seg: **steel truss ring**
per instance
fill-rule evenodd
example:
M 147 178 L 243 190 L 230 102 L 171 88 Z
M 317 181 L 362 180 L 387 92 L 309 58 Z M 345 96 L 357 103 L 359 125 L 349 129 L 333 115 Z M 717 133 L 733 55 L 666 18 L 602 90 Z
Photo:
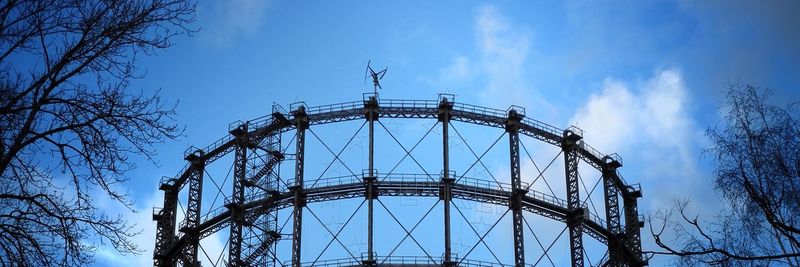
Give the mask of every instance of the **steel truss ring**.
M 165 192 L 164 208 L 154 211 L 153 218 L 158 222 L 154 257 L 156 266 L 173 266 L 179 261 L 185 264 L 197 264 L 197 245 L 199 240 L 226 227 L 241 226 L 242 221 L 282 209 L 301 206 L 311 203 L 361 197 L 393 196 L 438 197 L 448 200 L 453 198 L 505 206 L 517 212 L 526 211 L 566 223 L 570 229 L 573 266 L 583 266 L 583 250 L 580 235 L 584 232 L 607 246 L 609 251 L 603 265 L 614 266 L 639 266 L 648 264 L 642 257 L 639 228 L 643 226 L 636 204 L 641 195 L 639 185 L 630 185 L 617 175 L 616 169 L 623 164 L 616 154 L 604 155 L 582 141 L 582 131 L 574 127 L 564 130 L 525 116 L 524 108 L 513 106 L 506 110 L 493 109 L 454 101 L 454 95 L 440 94 L 438 100 L 379 100 L 376 94 L 365 94 L 362 100 L 322 106 L 310 107 L 301 102 L 290 106 L 290 113 L 277 106 L 273 108 L 273 114 L 235 125 L 231 130 L 231 135 L 223 138 L 204 148 L 187 150 L 185 157 L 189 162 L 175 178 L 162 179 L 160 189 Z M 237 150 L 237 158 L 247 159 L 242 149 L 255 146 L 271 136 L 294 130 L 303 135 L 306 128 L 317 125 L 364 119 L 370 122 L 370 167 L 372 163 L 372 123 L 382 118 L 436 119 L 443 123 L 444 136 L 444 169 L 438 182 L 427 178 L 417 180 L 395 177 L 377 181 L 371 167 L 369 174 L 325 186 L 304 187 L 302 183 L 303 141 L 298 141 L 296 176 L 300 178 L 293 189 L 286 191 L 264 190 L 262 194 L 245 199 L 243 194 L 225 210 L 213 216 L 207 215 L 200 222 L 200 193 L 204 167 L 225 155 Z M 509 190 L 488 186 L 476 179 L 456 180 L 449 176 L 447 148 L 447 126 L 451 120 L 504 129 L 508 132 L 511 147 L 512 183 Z M 519 179 L 519 133 L 561 148 L 565 153 L 568 192 L 565 200 L 523 187 Z M 602 220 L 579 203 L 577 184 L 577 160 L 581 160 L 601 172 L 606 200 L 606 219 Z M 197 210 L 179 225 L 179 234 L 175 235 L 177 194 L 186 184 L 190 185 L 189 206 Z M 487 266 L 486 263 L 453 257 L 449 254 L 449 230 L 446 226 L 446 252 L 440 265 Z M 524 265 L 524 248 L 521 236 L 521 220 L 517 220 L 515 215 L 515 248 L 523 253 L 516 252 L 516 265 Z M 376 265 L 370 253 L 368 261 L 346 263 L 336 260 L 317 263 L 334 265 Z M 421 266 L 416 262 L 408 263 L 402 259 L 389 265 Z M 283 159 L 283 155 L 270 149 L 274 159 L 267 166 Z M 228 265 L 247 265 L 244 260 L 230 261 Z M 623 199 L 624 213 L 619 210 L 618 196 Z M 241 178 L 242 190 L 249 180 Z M 300 265 L 298 258 L 293 258 L 292 265 Z M 264 167 L 261 176 L 269 172 L 269 167 Z M 446 220 L 449 226 L 449 211 Z M 251 177 L 256 181 L 261 177 Z

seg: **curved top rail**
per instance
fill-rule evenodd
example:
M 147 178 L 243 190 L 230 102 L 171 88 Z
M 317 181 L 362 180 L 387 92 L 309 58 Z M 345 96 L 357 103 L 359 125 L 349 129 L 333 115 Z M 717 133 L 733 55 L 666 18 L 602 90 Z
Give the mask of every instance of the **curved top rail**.
M 309 121 L 309 125 L 321 124 L 366 118 L 365 111 L 366 100 L 361 100 L 314 106 L 308 106 L 303 102 L 292 104 L 288 113 L 281 108 L 273 108 L 273 116 L 264 116 L 254 119 L 249 133 L 259 133 L 262 137 L 265 132 L 285 131 L 294 128 L 294 123 L 297 119 L 293 112 L 302 107 Z M 434 100 L 376 99 L 379 109 L 379 116 L 385 116 L 397 118 L 437 118 L 440 101 Z M 504 128 L 508 119 L 508 112 L 504 110 L 457 102 L 452 97 L 447 99 L 452 106 L 452 120 L 490 126 L 498 128 Z M 523 115 L 519 125 L 520 133 L 559 147 L 563 138 L 563 130 L 559 128 Z M 235 141 L 232 135 L 228 135 L 215 141 L 201 150 L 206 153 L 201 159 L 208 163 L 231 151 Z M 584 142 L 580 143 L 579 150 L 579 158 L 600 171 L 605 164 L 604 158 L 606 156 Z M 183 169 L 176 179 L 163 180 L 161 184 L 169 184 L 173 189 L 182 187 L 186 177 L 191 170 L 191 165 Z M 279 123 L 275 116 L 280 116 L 288 121 L 284 123 Z
M 392 108 L 431 108 L 433 109 L 438 108 L 438 102 L 435 100 L 418 100 L 396 99 L 387 99 L 383 100 L 379 100 L 379 104 L 383 107 Z
M 302 104 L 309 118 L 310 124 L 321 124 L 362 118 L 366 118 L 364 111 L 365 100 L 315 106 L 306 106 Z M 508 110 L 487 107 L 466 103 L 458 102 L 451 98 L 448 103 L 452 104 L 453 120 L 497 127 L 504 127 L 506 119 L 508 119 Z M 380 110 L 391 111 L 390 117 L 409 118 L 436 118 L 440 103 L 436 100 L 394 99 L 376 99 Z M 520 127 L 522 133 L 554 145 L 560 145 L 564 130 L 522 114 L 523 118 Z M 583 158 L 586 162 L 599 169 L 605 155 L 582 141 Z M 508 109 L 518 110 L 515 105 Z M 386 116 L 382 112 L 379 116 Z M 288 118 L 292 114 L 285 114 Z
M 452 106 L 452 119 L 466 122 L 505 128 L 505 123 L 508 118 L 508 110 L 487 107 L 466 103 L 458 102 L 453 99 L 447 99 Z M 364 114 L 364 100 L 307 107 L 306 112 L 309 118 L 310 124 L 321 124 L 351 119 L 367 118 Z M 436 117 L 440 103 L 436 100 L 380 99 L 376 99 L 380 110 L 391 110 L 393 117 L 405 118 L 410 117 Z M 555 145 L 560 145 L 564 130 L 522 114 L 521 129 L 522 133 Z M 584 160 L 593 165 L 602 162 L 606 155 L 598 151 L 584 142 L 580 149 L 585 151 Z M 524 113 L 524 109 L 512 107 L 515 111 Z M 379 113 L 380 117 L 385 115 Z M 598 168 L 602 166 L 594 166 Z

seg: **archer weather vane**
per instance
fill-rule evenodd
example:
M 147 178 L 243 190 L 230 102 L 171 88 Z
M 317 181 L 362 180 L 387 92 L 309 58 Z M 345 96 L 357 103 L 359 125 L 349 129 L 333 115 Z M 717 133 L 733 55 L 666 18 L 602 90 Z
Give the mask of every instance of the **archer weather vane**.
M 371 76 L 373 81 L 374 91 L 375 94 L 377 94 L 377 90 L 382 88 L 379 82 L 383 77 L 386 73 L 388 69 L 388 67 L 383 69 L 383 70 L 377 72 L 373 69 L 372 69 L 370 65 L 371 61 L 372 60 L 368 61 L 367 68 L 365 74 L 365 84 L 367 76 Z

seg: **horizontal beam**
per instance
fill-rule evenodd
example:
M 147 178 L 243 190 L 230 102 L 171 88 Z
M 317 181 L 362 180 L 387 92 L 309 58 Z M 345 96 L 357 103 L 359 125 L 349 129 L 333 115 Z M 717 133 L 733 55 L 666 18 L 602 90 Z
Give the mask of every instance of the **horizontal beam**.
M 452 190 L 453 198 L 484 203 L 494 204 L 507 207 L 511 192 L 490 186 L 489 180 L 472 184 L 454 183 Z M 570 213 L 564 200 L 531 189 L 522 198 L 522 209 L 529 212 L 559 221 L 565 222 Z M 375 182 L 380 196 L 399 196 L 438 197 L 440 184 L 427 179 L 416 181 L 392 181 L 390 176 L 388 180 Z M 304 190 L 307 203 L 314 203 L 363 197 L 366 192 L 362 181 L 345 181 L 345 183 L 312 188 Z M 294 192 L 287 191 L 274 194 L 264 194 L 262 198 L 248 199 L 243 206 L 245 214 L 258 214 L 277 209 L 292 207 L 294 199 Z M 590 214 L 590 219 L 583 222 L 591 236 L 603 243 L 607 243 L 607 238 L 612 233 L 604 226 L 604 222 L 594 214 Z M 231 212 L 226 210 L 200 223 L 199 227 L 201 236 L 207 236 L 209 231 L 218 231 L 221 225 L 230 223 Z M 182 236 L 169 251 L 166 255 L 171 255 L 185 245 L 185 241 Z
M 354 101 L 339 104 L 311 107 L 303 106 L 305 111 L 302 118 L 298 118 L 296 113 L 276 113 L 253 121 L 252 130 L 244 133 L 256 145 L 269 135 L 278 134 L 298 128 L 298 119 L 303 119 L 303 127 L 361 119 L 365 119 L 368 113 L 364 113 L 364 101 Z M 376 114 L 381 118 L 439 119 L 439 100 L 378 100 Z M 454 102 L 449 113 L 449 120 L 503 129 L 507 126 L 508 115 L 506 111 L 461 103 Z M 566 221 L 570 213 L 565 200 L 536 191 L 531 191 L 521 197 L 522 209 L 537 214 L 559 221 Z M 420 181 L 394 180 L 390 179 L 376 183 L 377 194 L 388 196 L 411 196 L 438 197 L 440 184 L 426 178 Z M 458 183 L 453 185 L 452 197 L 466 200 L 507 206 L 512 192 L 482 184 Z M 363 197 L 366 192 L 361 179 L 351 182 L 338 183 L 304 189 L 308 202 L 321 202 L 348 198 Z M 523 109 L 518 124 L 519 133 L 552 145 L 559 146 L 563 143 L 562 130 L 531 118 L 526 118 Z M 247 214 L 259 214 L 269 211 L 293 206 L 294 195 L 290 192 L 266 192 L 260 197 L 247 199 L 243 206 Z M 208 164 L 232 152 L 236 143 L 235 139 L 223 138 L 191 155 L 196 155 L 196 161 Z M 582 142 L 575 147 L 579 159 L 599 170 L 606 166 L 608 157 Z M 227 210 L 215 215 L 209 215 L 210 219 L 200 223 L 198 228 L 201 238 L 230 224 L 231 213 Z M 589 218 L 585 221 L 586 233 L 604 243 L 612 236 L 603 220 L 593 214 L 589 214 Z M 195 170 L 194 166 L 187 166 L 177 177 L 162 182 L 161 186 L 166 191 L 179 192 Z M 625 200 L 641 197 L 641 192 L 628 185 L 618 176 L 611 179 Z M 165 255 L 176 255 L 187 243 L 184 235 L 179 237 Z
M 379 118 L 401 118 L 438 119 L 438 102 L 434 100 L 379 100 Z M 317 125 L 361 119 L 366 118 L 361 100 L 344 103 L 307 108 L 306 111 L 309 125 Z M 506 124 L 507 114 L 502 110 L 455 102 L 449 120 L 500 128 L 504 128 Z M 561 129 L 530 118 L 523 118 L 519 124 L 519 129 L 522 134 L 558 147 L 562 142 Z M 275 113 L 270 123 L 263 124 L 248 132 L 252 141 L 275 133 L 288 131 L 295 128 L 295 117 L 291 114 L 285 114 Z M 209 163 L 231 152 L 236 142 L 232 139 L 223 138 L 211 145 L 207 146 L 200 160 Z M 582 160 L 600 170 L 604 157 L 592 149 L 582 147 L 578 149 Z M 175 180 L 172 186 L 178 189 L 182 187 L 191 172 L 190 168 L 186 168 Z

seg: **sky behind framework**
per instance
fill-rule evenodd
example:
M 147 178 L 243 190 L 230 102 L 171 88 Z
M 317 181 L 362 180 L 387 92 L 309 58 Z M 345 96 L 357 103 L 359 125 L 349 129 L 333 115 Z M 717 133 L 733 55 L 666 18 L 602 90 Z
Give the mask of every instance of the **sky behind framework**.
M 381 98 L 434 99 L 439 92 L 454 93 L 459 101 L 504 109 L 513 104 L 527 107 L 527 115 L 563 128 L 573 124 L 585 130 L 585 141 L 605 153 L 619 152 L 624 161 L 623 174 L 628 180 L 641 182 L 645 196 L 640 206 L 645 215 L 669 204 L 677 197 L 692 197 L 695 209 L 711 219 L 719 207 L 710 182 L 711 166 L 700 154 L 707 145 L 703 130 L 720 122 L 719 102 L 727 84 L 745 83 L 773 89 L 778 102 L 798 101 L 800 83 L 800 22 L 798 2 L 779 1 L 763 6 L 725 1 L 616 1 L 609 3 L 574 1 L 507 1 L 488 4 L 465 4 L 461 2 L 410 1 L 385 3 L 369 2 L 322 2 L 306 5 L 290 1 L 229 0 L 200 2 L 197 21 L 202 30 L 192 38 L 179 38 L 173 47 L 154 56 L 141 56 L 140 65 L 148 75 L 132 85 L 147 92 L 160 88 L 163 100 L 180 100 L 178 120 L 187 126 L 185 138 L 158 146 L 160 167 L 142 162 L 128 186 L 140 212 L 131 216 L 143 230 L 139 239 L 146 252 L 139 256 L 121 256 L 103 246 L 99 252 L 97 266 L 123 262 L 135 266 L 151 264 L 154 224 L 150 219 L 150 207 L 161 205 L 161 192 L 157 191 L 157 180 L 164 175 L 173 175 L 182 165 L 183 150 L 190 145 L 203 146 L 226 134 L 229 122 L 267 115 L 273 102 L 286 105 L 301 100 L 312 106 L 361 99 L 361 93 L 373 90 L 363 79 L 365 63 L 371 59 L 376 67 L 389 66 L 381 94 Z M 645 227 L 645 249 L 654 249 Z M 666 259 L 656 258 L 651 263 L 662 266 Z M 224 242 L 206 244 L 219 250 Z M 117 208 L 113 203 L 103 204 L 110 210 Z

